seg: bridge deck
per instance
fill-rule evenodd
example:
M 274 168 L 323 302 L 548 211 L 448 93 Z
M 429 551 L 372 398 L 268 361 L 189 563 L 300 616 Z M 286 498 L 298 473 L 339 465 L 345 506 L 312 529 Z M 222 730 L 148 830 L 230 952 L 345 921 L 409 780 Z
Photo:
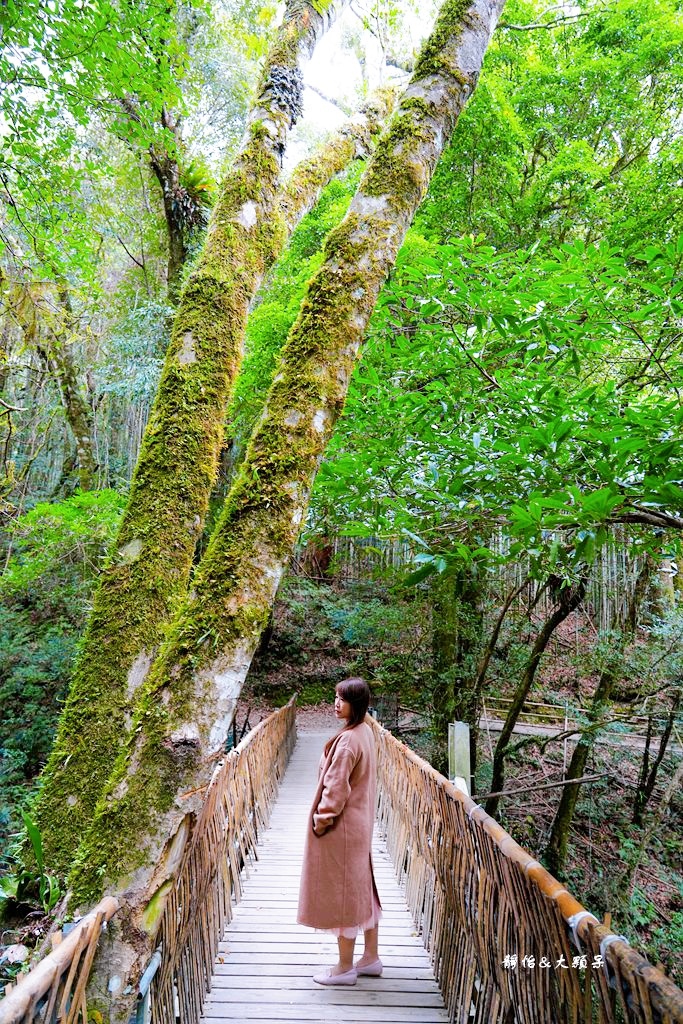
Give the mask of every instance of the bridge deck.
M 375 837 L 373 857 L 383 913 L 380 929 L 380 955 L 386 968 L 381 978 L 359 978 L 356 986 L 343 988 L 321 987 L 312 982 L 312 974 L 337 961 L 335 937 L 296 925 L 296 910 L 306 817 L 315 787 L 318 761 L 328 733 L 300 733 L 271 818 L 271 824 L 259 849 L 259 862 L 250 868 L 244 884 L 244 895 L 220 945 L 210 993 L 205 1004 L 203 1020 L 207 1024 L 235 1021 L 257 1021 L 263 1024 L 286 1022 L 364 1022 L 434 1024 L 448 1021 L 439 989 L 435 982 L 428 957 L 415 929 L 383 844 Z M 362 952 L 362 939 L 358 940 L 357 953 Z

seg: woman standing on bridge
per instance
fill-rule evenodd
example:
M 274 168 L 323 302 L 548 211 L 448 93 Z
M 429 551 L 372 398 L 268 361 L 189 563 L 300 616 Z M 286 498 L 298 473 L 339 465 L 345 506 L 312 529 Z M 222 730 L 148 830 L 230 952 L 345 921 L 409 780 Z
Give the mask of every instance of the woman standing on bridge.
M 381 976 L 383 967 L 378 955 L 378 927 L 381 909 L 372 867 L 371 846 L 375 812 L 376 770 L 375 743 L 371 728 L 365 721 L 370 695 L 368 684 L 361 678 L 349 678 L 336 685 L 335 716 L 345 725 L 325 746 L 320 766 L 318 786 L 314 797 L 305 847 L 299 900 L 298 923 L 337 935 L 339 962 L 326 972 L 314 976 L 314 981 L 323 985 L 355 985 L 358 975 Z M 364 954 L 354 966 L 353 958 L 356 936 L 361 930 L 364 934 Z

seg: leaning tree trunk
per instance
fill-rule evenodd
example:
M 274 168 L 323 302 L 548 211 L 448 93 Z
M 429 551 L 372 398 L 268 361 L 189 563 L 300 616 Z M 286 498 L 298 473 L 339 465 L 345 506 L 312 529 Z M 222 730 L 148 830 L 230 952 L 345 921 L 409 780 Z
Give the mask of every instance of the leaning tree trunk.
M 84 491 L 92 490 L 97 484 L 97 466 L 94 443 L 94 417 L 92 408 L 80 385 L 78 368 L 66 341 L 50 330 L 36 345 L 36 350 L 45 367 L 52 376 L 60 391 L 65 418 L 73 435 L 76 447 L 76 462 L 79 488 Z
M 208 782 L 212 756 L 222 748 L 238 695 L 285 566 L 290 557 L 304 517 L 315 473 L 344 401 L 353 368 L 376 300 L 459 114 L 473 90 L 503 0 L 477 0 L 467 8 L 460 0 L 447 0 L 396 115 L 380 142 L 344 221 L 326 240 L 324 263 L 311 282 L 298 319 L 291 332 L 261 420 L 185 602 L 146 683 L 124 753 L 119 758 L 83 843 L 71 879 L 75 903 L 94 900 L 104 886 L 123 895 L 125 908 L 110 944 L 99 960 L 92 984 L 101 1009 L 114 1021 L 126 1020 L 130 1000 L 123 992 L 144 966 L 155 943 L 155 930 L 183 848 L 202 802 L 195 790 Z
M 74 439 L 79 487 L 86 492 L 97 486 L 97 467 L 94 442 L 95 430 L 93 411 L 81 386 L 79 368 L 73 356 L 71 340 L 77 334 L 77 320 L 72 307 L 68 285 L 61 279 L 57 286 L 58 303 L 55 312 L 33 294 L 33 287 L 27 286 L 21 290 L 17 308 L 26 340 L 58 387 L 65 418 Z M 45 286 L 39 286 L 39 294 Z
M 509 610 L 513 602 L 529 584 L 530 577 L 526 577 L 520 584 L 509 591 L 497 616 L 490 634 L 478 661 L 473 688 L 481 696 L 486 680 L 489 666 L 496 649 L 503 624 Z
M 625 615 L 623 636 L 619 643 L 612 645 L 610 660 L 601 673 L 588 714 L 590 724 L 595 725 L 603 717 L 616 685 L 623 659 L 623 652 L 626 642 L 634 636 L 637 627 L 639 608 L 646 592 L 648 581 L 651 575 L 652 561 L 648 555 L 641 569 Z M 561 879 L 565 870 L 569 834 L 581 790 L 580 784 L 563 787 L 559 804 L 554 818 L 545 852 L 545 859 L 550 873 Z M 565 778 L 573 781 L 582 778 L 590 752 L 593 748 L 598 729 L 592 728 L 582 734 L 574 750 Z M 617 630 L 619 619 L 617 610 L 613 618 L 612 629 Z
M 680 792 L 683 781 L 683 760 L 680 760 L 654 813 L 648 828 L 644 831 L 638 846 L 633 852 L 629 853 L 625 868 L 615 887 L 621 906 L 625 909 L 632 900 L 637 871 L 647 847 L 656 831 L 660 828 L 665 815 L 674 796 Z
M 559 879 L 563 879 L 568 845 L 569 832 L 581 789 L 581 785 L 568 785 L 563 787 L 559 804 L 554 818 L 544 856 L 547 868 L 553 876 Z M 595 725 L 604 715 L 621 662 L 619 658 L 618 663 L 608 665 L 601 673 L 587 717 L 590 725 Z M 565 775 L 565 781 L 581 779 L 584 775 L 587 762 L 595 741 L 595 730 L 591 729 L 582 734 L 574 749 L 571 760 Z
M 136 691 L 146 677 L 160 641 L 162 629 L 186 589 L 197 539 L 201 533 L 224 435 L 223 419 L 241 357 L 248 302 L 286 240 L 287 226 L 308 212 L 324 183 L 355 154 L 357 134 L 349 128 L 341 144 L 326 147 L 317 164 L 307 165 L 288 193 L 291 199 L 287 214 L 279 213 L 280 162 L 288 129 L 300 111 L 301 77 L 297 62 L 311 50 L 345 0 L 326 5 L 321 15 L 312 3 L 290 0 L 283 25 L 266 61 L 260 92 L 251 114 L 244 145 L 214 209 L 203 254 L 182 295 L 155 405 L 147 428 L 112 558 L 101 578 L 57 735 L 38 796 L 34 814 L 42 831 L 46 856 L 56 872 L 66 872 L 126 734 Z
M 660 740 L 658 750 L 654 760 L 650 764 L 650 750 L 653 720 L 651 714 L 648 720 L 648 725 L 646 741 L 639 777 L 635 793 L 633 806 L 632 823 L 640 828 L 643 823 L 643 816 L 656 784 L 659 770 L 667 750 L 677 716 L 682 696 L 680 690 L 674 696 Z
M 496 648 L 504 620 L 513 602 L 528 584 L 530 579 L 526 578 L 516 587 L 509 591 L 493 625 L 491 632 L 478 660 L 473 681 L 470 688 L 472 707 L 470 729 L 470 771 L 473 780 L 477 767 L 478 740 L 479 734 L 479 723 L 482 716 L 484 688 L 490 663 Z
M 504 789 L 505 773 L 505 761 L 508 745 L 518 718 L 535 678 L 536 673 L 542 657 L 555 630 L 581 603 L 586 592 L 587 580 L 583 577 L 578 583 L 559 592 L 559 603 L 555 610 L 545 621 L 537 637 L 520 681 L 515 692 L 494 753 L 491 792 L 498 793 Z M 487 801 L 485 807 L 487 813 L 492 816 L 497 815 L 499 796 L 491 796 Z

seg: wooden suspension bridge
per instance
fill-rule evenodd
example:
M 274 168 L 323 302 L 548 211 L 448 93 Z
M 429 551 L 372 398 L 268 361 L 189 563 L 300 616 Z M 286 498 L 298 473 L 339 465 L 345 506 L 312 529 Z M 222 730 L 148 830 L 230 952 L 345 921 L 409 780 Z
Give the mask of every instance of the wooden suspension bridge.
M 158 930 L 156 951 L 141 981 L 137 1015 L 138 1024 L 221 1024 L 228 1021 L 291 1022 L 453 1022 L 475 1024 L 683 1024 L 683 992 L 632 947 L 588 912 L 484 811 L 379 725 L 376 729 L 379 794 L 374 858 L 385 912 L 380 929 L 381 955 L 386 967 L 383 978 L 362 978 L 354 988 L 318 988 L 310 976 L 336 957 L 335 939 L 295 926 L 295 910 L 301 849 L 323 736 L 304 732 L 296 742 L 296 708 L 293 702 L 256 726 L 216 769 L 192 840 Z M 117 899 L 109 896 L 55 944 L 55 948 L 0 1001 L 0 1024 L 88 1023 L 87 984 L 94 957 L 107 954 L 102 943 L 102 927 L 118 911 Z

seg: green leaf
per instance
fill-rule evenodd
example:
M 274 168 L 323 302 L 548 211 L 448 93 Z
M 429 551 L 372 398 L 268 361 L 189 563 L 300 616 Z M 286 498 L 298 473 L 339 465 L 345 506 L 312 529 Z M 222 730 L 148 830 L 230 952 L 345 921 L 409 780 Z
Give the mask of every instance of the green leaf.
M 407 575 L 403 580 L 403 585 L 407 587 L 415 586 L 423 581 L 437 571 L 433 562 L 430 562 L 419 569 Z
M 27 812 L 22 811 L 22 818 L 32 846 L 33 851 L 40 874 L 42 875 L 44 868 L 42 838 L 39 830 Z

